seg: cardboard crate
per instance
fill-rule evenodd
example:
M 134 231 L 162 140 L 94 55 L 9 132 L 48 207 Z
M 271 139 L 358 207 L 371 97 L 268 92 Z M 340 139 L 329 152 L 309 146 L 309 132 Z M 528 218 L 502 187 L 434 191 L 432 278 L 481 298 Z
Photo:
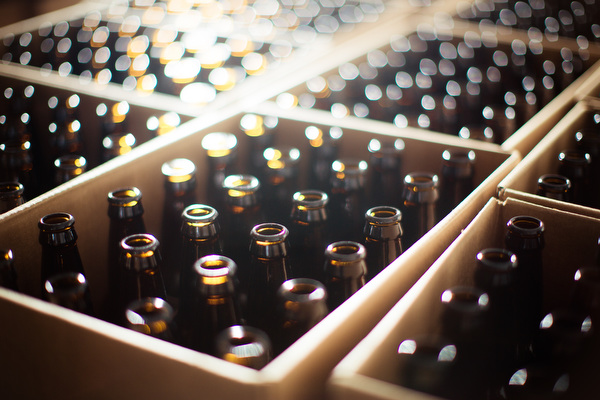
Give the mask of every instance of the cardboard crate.
M 404 340 L 420 334 L 437 332 L 440 325 L 440 297 L 443 291 L 455 285 L 473 285 L 473 272 L 476 265 L 476 254 L 485 248 L 496 247 L 503 248 L 507 220 L 518 215 L 529 215 L 541 219 L 545 225 L 545 247 L 543 251 L 544 281 L 544 311 L 548 312 L 556 307 L 565 305 L 568 300 L 575 271 L 580 267 L 594 262 L 598 250 L 597 242 L 600 231 L 600 213 L 596 211 L 593 215 L 586 216 L 530 203 L 518 199 L 508 198 L 503 201 L 491 199 L 471 223 L 419 280 L 362 341 L 335 368 L 328 383 L 328 392 L 331 399 L 357 400 L 412 399 L 432 399 L 436 397 L 401 386 L 397 384 L 399 364 L 397 354 L 399 344 Z M 584 393 L 578 393 L 579 398 L 587 397 L 598 390 L 598 383 L 590 380 Z
M 559 201 L 536 195 L 538 178 L 545 174 L 553 174 L 558 173 L 559 162 L 558 157 L 559 153 L 564 150 L 577 148 L 575 133 L 584 126 L 585 118 L 600 110 L 600 103 L 598 99 L 588 98 L 578 102 L 551 128 L 547 134 L 500 183 L 498 190 L 498 198 L 503 199 L 510 197 L 521 199 L 534 203 L 545 205 L 587 215 L 595 215 L 595 211 L 588 206 L 567 202 Z
M 224 113 L 190 121 L 180 126 L 172 135 L 158 137 L 140 146 L 133 152 L 108 162 L 81 176 L 19 207 L 0 216 L 0 234 L 4 246 L 13 250 L 21 288 L 26 295 L 0 289 L 0 307 L 7 325 L 12 327 L 0 332 L 0 345 L 5 356 L 0 380 L 7 397 L 64 396 L 72 398 L 112 398 L 145 397 L 196 398 L 199 394 L 206 398 L 311 399 L 322 397 L 328 373 L 401 297 L 454 239 L 493 194 L 498 183 L 519 161 L 519 154 L 499 151 L 497 146 L 464 140 L 413 129 L 401 129 L 375 124 L 369 129 L 344 127 L 342 155 L 364 155 L 370 137 L 402 137 L 406 145 L 405 170 L 424 169 L 438 170 L 441 166 L 440 154 L 447 147 L 468 147 L 477 153 L 476 181 L 479 186 L 466 200 L 387 268 L 289 348 L 260 371 L 251 370 L 176 345 L 151 338 L 82 314 L 75 313 L 34 298 L 39 288 L 40 247 L 37 241 L 37 222 L 44 214 L 65 210 L 75 215 L 79 249 L 88 277 L 94 302 L 101 305 L 106 295 L 106 245 L 108 234 L 107 191 L 133 184 L 142 190 L 146 225 L 150 233 L 160 232 L 163 189 L 160 167 L 163 162 L 176 157 L 186 157 L 196 163 L 199 199 L 205 198 L 203 191 L 207 163 L 200 145 L 201 137 L 212 131 L 235 131 L 243 149 L 245 139 L 239 132 L 239 121 L 244 112 L 231 114 Z M 306 149 L 304 130 L 310 124 L 324 129 L 338 122 L 332 119 L 311 121 L 306 114 L 294 118 L 276 114 L 279 119 L 277 140 Z M 263 114 L 274 115 L 266 105 Z M 261 114 L 262 108 L 247 111 Z M 22 385 L 34 381 L 36 385 Z

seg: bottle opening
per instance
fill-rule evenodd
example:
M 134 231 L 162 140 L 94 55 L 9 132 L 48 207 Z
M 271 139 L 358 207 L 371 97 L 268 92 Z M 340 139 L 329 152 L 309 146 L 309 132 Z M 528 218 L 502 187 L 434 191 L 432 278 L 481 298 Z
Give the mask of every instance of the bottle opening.
M 515 254 L 507 250 L 501 249 L 484 249 L 478 253 L 476 257 L 479 262 L 486 266 L 493 268 L 497 270 L 504 270 L 506 271 L 514 269 L 517 265 L 517 258 Z
M 110 192 L 108 196 L 110 201 L 114 203 L 123 204 L 130 204 L 131 201 L 139 201 L 141 198 L 141 191 L 137 188 L 134 187 L 130 188 L 125 188 L 117 190 Z
M 392 224 L 401 220 L 401 211 L 395 207 L 387 206 L 378 206 L 370 209 L 366 212 L 365 216 L 367 221 L 372 223 L 379 224 Z
M 20 195 L 22 194 L 24 190 L 24 186 L 22 184 L 18 183 L 11 182 L 7 182 L 5 183 L 1 183 L 0 186 L 0 193 L 5 194 L 14 194 L 15 196 Z
M 66 229 L 70 227 L 74 224 L 74 217 L 67 213 L 54 213 L 45 216 L 41 218 L 39 225 L 41 229 L 53 231 Z
M 87 287 L 87 282 L 83 274 L 79 273 L 62 273 L 64 274 L 59 274 L 52 277 L 45 282 L 45 289 L 47 293 L 52 294 L 77 295 L 83 293 Z
M 251 236 L 255 241 L 260 242 L 262 241 L 267 242 L 280 242 L 286 239 L 288 235 L 288 231 L 286 227 L 280 224 L 274 223 L 265 223 L 254 226 L 251 232 Z
M 508 230 L 521 235 L 530 236 L 537 236 L 541 234 L 544 229 L 544 225 L 542 221 L 534 217 L 530 216 L 517 216 L 510 219 L 508 223 Z
M 202 205 L 196 204 L 188 207 L 184 210 L 184 218 L 190 220 L 199 222 L 204 221 L 208 222 L 217 219 L 218 212 L 213 207 L 206 205 Z

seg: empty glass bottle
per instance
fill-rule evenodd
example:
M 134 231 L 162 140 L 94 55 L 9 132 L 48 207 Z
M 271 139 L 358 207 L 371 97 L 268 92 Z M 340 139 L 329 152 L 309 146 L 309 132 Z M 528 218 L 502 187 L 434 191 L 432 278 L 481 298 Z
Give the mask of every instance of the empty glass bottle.
M 264 195 L 262 196 L 263 208 L 268 221 L 284 224 L 289 224 L 289 211 L 292 205 L 292 197 L 298 186 L 299 167 L 300 157 L 300 150 L 292 146 L 277 146 L 265 149 L 263 153 L 264 161 L 264 167 L 262 173 L 263 178 L 262 182 Z
M 219 333 L 215 341 L 216 356 L 227 361 L 259 370 L 267 364 L 272 358 L 272 347 L 271 342 L 266 333 L 259 329 L 250 326 L 242 325 L 237 325 L 227 328 Z
M 277 292 L 277 311 L 278 325 L 276 330 L 277 334 L 273 336 L 275 353 L 278 354 L 283 351 L 324 318 L 328 314 L 327 299 L 327 292 L 324 285 L 320 282 L 313 279 L 301 278 L 286 280 L 280 287 Z
M 125 327 L 144 334 L 164 340 L 172 342 L 176 340 L 173 326 L 175 313 L 171 305 L 162 298 L 154 297 L 144 297 L 130 302 L 126 307 L 124 313 Z
M 87 167 L 87 160 L 83 156 L 75 154 L 66 154 L 68 155 L 63 155 L 56 159 L 54 163 L 55 169 L 55 184 L 59 185 L 68 181 L 80 175 L 86 171 Z
M 295 276 L 323 280 L 324 253 L 326 246 L 330 243 L 329 236 L 329 224 L 328 207 L 329 198 L 325 192 L 317 190 L 305 190 L 294 193 L 293 204 L 291 212 L 290 239 L 291 263 L 294 267 Z
M 439 201 L 438 210 L 439 214 L 438 219 L 442 219 L 449 213 L 473 191 L 474 187 L 474 174 L 476 159 L 475 151 L 456 149 L 444 150 L 442 157 L 443 161 L 439 185 Z
M 0 286 L 6 288 L 13 290 L 18 291 L 17 274 L 14 264 L 14 256 L 12 250 L 8 249 L 0 249 Z
M 209 168 L 206 176 L 208 177 L 207 182 L 206 191 L 208 203 L 213 206 L 218 207 L 222 199 L 221 193 L 224 179 L 233 173 L 232 169 L 237 159 L 237 151 L 238 145 L 236 136 L 232 133 L 224 132 L 213 132 L 206 135 L 202 140 L 202 147 L 206 152 L 208 159 Z
M 23 198 L 24 189 L 23 185 L 17 182 L 0 182 L 0 214 L 8 211 L 24 203 L 25 201 L 24 196 Z
M 542 196 L 561 201 L 571 201 L 571 182 L 567 177 L 556 174 L 543 174 L 538 180 L 536 194 Z
M 401 222 L 402 216 L 401 212 L 398 208 L 387 206 L 377 206 L 368 210 L 365 214 L 364 237 L 364 245 L 366 249 L 367 271 L 367 280 L 371 279 L 386 267 L 394 260 L 402 254 L 402 238 L 403 232 Z
M 438 184 L 438 176 L 434 174 L 426 172 L 417 172 L 406 175 L 404 181 L 403 206 L 402 213 L 403 217 L 404 239 L 403 241 L 407 249 L 432 228 L 436 224 L 437 208 L 437 204 L 439 199 Z
M 403 182 L 402 167 L 402 162 L 405 151 L 405 142 L 401 139 L 382 141 L 377 139 L 373 139 L 369 142 L 368 149 L 370 155 L 369 162 L 370 170 L 369 189 L 369 205 L 374 206 L 380 205 L 399 206 L 402 200 L 402 186 Z
M 85 314 L 93 316 L 94 312 L 88 283 L 84 275 L 78 272 L 69 271 L 57 274 L 50 277 L 44 284 L 44 298 L 50 302 Z
M 180 277 L 182 267 L 181 250 L 181 216 L 184 208 L 196 202 L 196 167 L 192 161 L 184 158 L 176 158 L 164 163 L 161 168 L 164 181 L 165 194 L 162 215 L 161 240 L 161 253 L 163 257 L 163 277 L 170 299 L 165 299 L 174 302 L 179 297 Z
M 339 241 L 329 244 L 325 251 L 325 257 L 326 259 L 324 267 L 325 279 L 325 284 L 328 294 L 328 309 L 333 310 L 363 286 L 366 282 L 367 269 L 366 258 L 366 249 L 362 244 L 351 241 Z
M 567 177 L 570 181 L 572 194 L 571 201 L 578 204 L 587 205 L 591 205 L 590 193 L 589 189 L 592 157 L 589 154 L 579 150 L 563 150 L 558 156 L 559 163 L 558 174 Z
M 137 300 L 146 297 L 157 297 L 165 299 L 167 294 L 162 276 L 161 267 L 162 261 L 159 249 L 159 242 L 152 234 L 133 234 L 122 239 L 120 243 L 121 248 L 120 259 L 120 282 L 118 294 L 118 307 L 121 311 L 122 316 L 124 311 L 131 301 Z M 126 322 L 121 319 L 121 323 Z
M 71 214 L 61 212 L 44 215 L 38 223 L 39 233 L 39 242 L 42 248 L 41 267 L 41 279 L 40 286 L 43 294 L 45 282 L 50 278 L 60 273 L 67 272 L 76 272 L 84 274 L 84 269 L 77 245 L 77 234 L 74 227 L 75 219 Z

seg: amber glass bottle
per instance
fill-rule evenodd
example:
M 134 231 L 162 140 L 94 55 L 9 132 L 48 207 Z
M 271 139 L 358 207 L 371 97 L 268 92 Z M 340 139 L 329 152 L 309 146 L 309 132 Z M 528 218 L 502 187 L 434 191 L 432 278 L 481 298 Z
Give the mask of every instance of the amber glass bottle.
M 293 343 L 324 318 L 328 314 L 327 299 L 327 292 L 324 285 L 320 282 L 312 279 L 302 278 L 286 280 L 280 287 L 277 292 L 277 315 L 278 321 L 275 335 L 273 336 L 275 355 L 282 352 Z
M 274 223 L 289 224 L 289 211 L 292 205 L 292 201 L 293 195 L 298 186 L 300 151 L 299 149 L 291 146 L 278 146 L 265 149 L 263 153 L 264 161 L 264 165 L 262 176 L 264 177 L 262 181 L 264 194 L 262 198 L 263 206 L 267 220 Z
M 291 265 L 294 265 L 295 276 L 315 279 L 321 281 L 323 277 L 324 252 L 326 247 L 330 242 L 329 237 L 329 224 L 328 207 L 329 198 L 325 192 L 317 190 L 305 190 L 294 193 L 291 215 L 290 236 Z
M 567 177 L 570 181 L 572 194 L 571 201 L 578 204 L 587 205 L 591 205 L 590 192 L 589 188 L 591 169 L 591 156 L 586 152 L 579 150 L 563 150 L 558 157 L 559 163 L 558 174 Z
M 196 167 L 192 161 L 182 158 L 176 158 L 164 163 L 161 169 L 164 180 L 165 195 L 162 215 L 161 242 L 161 253 L 163 257 L 163 276 L 168 294 L 171 298 L 176 300 L 179 296 L 181 267 L 181 216 L 184 208 L 196 202 Z
M 241 323 L 241 318 L 237 295 L 237 265 L 230 259 L 224 256 L 216 255 L 208 255 L 198 259 L 194 266 L 196 276 L 195 299 L 191 316 L 193 320 L 192 347 L 209 354 L 215 354 L 214 344 L 217 334 L 226 328 Z
M 403 214 L 403 227 L 405 228 L 404 241 L 405 247 L 408 248 L 418 240 L 434 226 L 436 222 L 437 212 L 437 204 L 439 199 L 438 182 L 438 176 L 434 174 L 426 172 L 417 172 L 406 175 L 404 181 L 403 206 L 402 210 Z
M 120 243 L 121 248 L 120 259 L 120 274 L 118 298 L 119 298 L 118 307 L 122 315 L 125 309 L 131 301 L 137 300 L 146 297 L 158 297 L 166 300 L 167 294 L 162 276 L 161 267 L 162 260 L 159 249 L 159 242 L 153 235 L 147 234 L 135 234 L 123 238 Z M 121 321 L 123 323 L 122 316 Z
M 340 241 L 329 244 L 325 251 L 325 255 L 326 259 L 324 267 L 325 277 L 325 284 L 328 294 L 328 304 L 329 310 L 333 310 L 358 290 L 365 284 L 367 272 L 366 257 L 366 249 L 362 244 L 351 241 Z
M 69 271 L 57 274 L 52 276 L 45 282 L 44 289 L 45 289 L 44 296 L 49 302 L 86 314 L 93 316 L 94 312 L 88 283 L 85 277 L 82 273 Z
M 227 361 L 259 370 L 267 364 L 272 359 L 272 347 L 271 342 L 267 334 L 261 330 L 250 326 L 240 325 L 237 325 L 227 328 L 218 334 L 215 342 L 216 356 Z
M 0 249 L 0 286 L 13 290 L 18 291 L 17 274 L 14 264 L 14 256 L 12 250 L 8 249 Z
M 164 340 L 172 342 L 176 341 L 173 324 L 175 313 L 171 305 L 162 298 L 152 297 L 144 297 L 130 302 L 126 307 L 124 313 L 125 327 L 144 334 Z
M 545 197 L 561 201 L 571 201 L 572 197 L 570 180 L 564 176 L 556 174 L 544 174 L 538 180 L 536 194 Z
M 75 219 L 71 214 L 60 212 L 46 215 L 40 219 L 38 224 L 39 230 L 39 242 L 42 248 L 41 273 L 41 279 L 40 286 L 43 292 L 46 280 L 57 274 L 70 271 L 84 274 L 84 269 L 77 245 L 77 234 L 74 227 Z
M 370 170 L 369 174 L 370 178 L 368 191 L 370 195 L 368 203 L 371 206 L 383 205 L 396 206 L 400 205 L 402 198 L 402 186 L 403 182 L 402 167 L 405 150 L 405 143 L 402 139 L 398 139 L 383 141 L 376 139 L 372 139 L 368 145 L 368 150 L 370 155 L 369 162 Z
M 59 157 L 54 161 L 55 173 L 55 184 L 59 185 L 68 181 L 86 172 L 87 168 L 87 161 L 85 157 L 75 154 L 67 154 Z
M 209 167 L 207 177 L 206 192 L 209 204 L 217 208 L 222 198 L 221 193 L 224 179 L 233 173 L 232 169 L 237 159 L 237 153 L 238 145 L 236 136 L 232 133 L 224 132 L 213 132 L 206 135 L 202 140 L 202 147 L 205 151 L 208 158 Z
M 275 223 L 261 223 L 252 228 L 250 235 L 250 245 L 251 261 L 249 270 L 245 277 L 247 281 L 241 282 L 248 299 L 246 318 L 249 325 L 255 326 L 264 331 L 271 336 L 275 322 L 274 318 L 276 291 L 291 275 L 291 271 L 289 257 L 290 247 L 288 239 L 289 231 L 285 226 Z
M 474 174 L 476 159 L 475 152 L 461 149 L 450 149 L 444 151 L 442 155 L 443 162 L 440 176 L 439 191 L 438 219 L 442 219 L 449 213 L 473 191 L 474 187 Z
M 2 182 L 0 185 L 0 214 L 8 211 L 24 203 L 25 201 L 24 196 L 23 198 L 24 189 L 23 185 L 17 182 Z
M 387 206 L 377 206 L 368 210 L 365 214 L 364 237 L 364 245 L 366 249 L 367 257 L 367 280 L 371 279 L 386 267 L 402 253 L 402 238 L 403 232 L 401 224 L 402 214 L 398 208 Z

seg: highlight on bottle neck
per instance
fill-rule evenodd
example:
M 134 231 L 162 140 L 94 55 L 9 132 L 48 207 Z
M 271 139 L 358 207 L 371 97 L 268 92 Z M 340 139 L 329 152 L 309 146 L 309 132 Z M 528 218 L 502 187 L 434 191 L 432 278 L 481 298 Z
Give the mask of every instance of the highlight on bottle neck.
M 260 369 L 266 365 L 272 358 L 272 346 L 269 337 L 262 331 L 254 327 L 239 325 L 235 325 L 226 329 L 218 334 L 216 340 L 216 356 L 227 361 L 255 369 Z
M 77 240 L 77 234 L 74 228 L 75 219 L 71 214 L 63 212 L 59 212 L 43 216 L 38 223 L 38 226 L 40 231 L 39 240 L 41 244 L 52 245 L 63 245 L 73 243 Z
M 51 277 L 45 282 L 44 287 L 46 296 L 50 302 L 61 305 L 66 302 L 74 302 L 84 297 L 89 289 L 88 283 L 84 275 L 78 272 L 64 272 Z
M 181 231 L 184 236 L 195 239 L 205 239 L 216 236 L 220 231 L 220 225 L 218 219 L 219 214 L 217 210 L 210 206 L 202 204 L 194 204 L 185 208 L 182 214 L 182 224 Z

